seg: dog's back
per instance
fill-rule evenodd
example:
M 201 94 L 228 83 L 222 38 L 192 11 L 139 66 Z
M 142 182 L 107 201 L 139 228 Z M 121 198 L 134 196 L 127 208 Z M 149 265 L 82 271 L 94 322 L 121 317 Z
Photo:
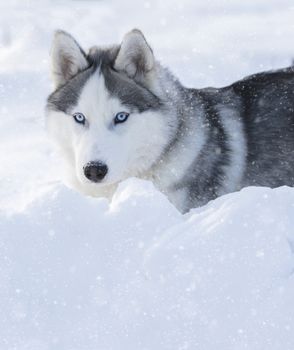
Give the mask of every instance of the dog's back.
M 244 185 L 257 185 L 275 187 L 283 185 L 294 186 L 294 68 L 289 68 L 281 70 L 257 74 L 235 83 L 230 87 L 241 99 L 241 115 L 247 142 L 247 165 L 243 179 Z

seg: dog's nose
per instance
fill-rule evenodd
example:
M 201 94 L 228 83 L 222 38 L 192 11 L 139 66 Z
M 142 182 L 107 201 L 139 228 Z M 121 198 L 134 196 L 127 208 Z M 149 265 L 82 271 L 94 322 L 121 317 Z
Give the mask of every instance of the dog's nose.
M 84 166 L 84 173 L 87 179 L 88 179 L 93 182 L 98 182 L 102 180 L 104 178 L 108 171 L 108 169 L 107 165 L 99 161 L 95 162 L 90 162 L 85 165 L 87 166 Z

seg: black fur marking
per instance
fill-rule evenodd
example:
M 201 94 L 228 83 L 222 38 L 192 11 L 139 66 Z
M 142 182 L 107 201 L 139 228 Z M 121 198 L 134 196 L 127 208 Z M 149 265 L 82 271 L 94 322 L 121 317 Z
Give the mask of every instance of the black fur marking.
M 241 96 L 242 104 L 240 111 L 244 125 L 245 132 L 248 142 L 247 168 L 244 176 L 245 184 L 258 185 L 274 187 L 286 185 L 294 186 L 294 70 L 292 66 L 290 68 L 280 70 L 273 72 L 260 73 L 247 78 L 234 84 L 229 88 L 233 90 L 237 96 Z
M 57 111 L 61 111 L 65 113 L 70 113 L 73 106 L 75 106 L 77 103 L 81 92 L 86 83 L 93 73 L 93 69 L 94 68 L 90 67 L 74 76 L 74 77 L 67 81 L 67 83 L 61 86 L 51 94 L 49 96 L 47 102 L 47 108 Z
M 116 96 L 125 105 L 132 109 L 134 108 L 140 112 L 152 109 L 155 110 L 160 108 L 160 99 L 151 92 L 147 87 L 140 84 L 129 78 L 124 73 L 118 72 L 113 68 L 114 61 L 119 49 L 118 46 L 107 51 L 99 50 L 98 49 L 88 58 L 93 65 L 100 68 L 100 70 L 104 77 L 105 81 L 105 86 L 112 96 Z
M 143 112 L 149 110 L 156 110 L 160 108 L 161 104 L 160 99 L 151 92 L 146 88 L 136 83 L 125 76 L 107 67 L 105 67 L 102 71 L 105 78 L 105 84 L 110 94 L 115 96 L 119 98 L 122 103 L 132 109 L 134 108 L 140 112 Z
M 208 199 L 213 199 L 217 197 L 218 191 L 221 187 L 225 179 L 224 168 L 230 164 L 230 150 L 228 142 L 228 138 L 222 125 L 219 112 L 216 106 L 216 101 L 212 102 L 214 96 L 204 90 L 200 91 L 194 90 L 190 90 L 190 105 L 194 99 L 194 101 L 199 101 L 202 106 L 194 109 L 199 112 L 201 108 L 204 113 L 204 120 L 205 128 L 207 131 L 207 140 L 198 156 L 191 165 L 187 172 L 186 176 L 181 181 L 181 187 L 188 189 L 190 206 L 194 203 L 205 203 Z
M 74 105 L 76 105 L 81 92 L 87 81 L 98 69 L 103 76 L 106 88 L 112 96 L 119 98 L 122 103 L 132 109 L 142 112 L 148 110 L 158 110 L 161 106 L 161 100 L 156 96 L 146 87 L 141 84 L 139 84 L 129 78 L 123 73 L 116 72 L 113 68 L 113 64 L 118 51 L 118 47 L 114 47 L 108 50 L 92 49 L 87 58 L 90 67 L 79 73 L 69 80 L 62 86 L 53 92 L 48 98 L 47 107 L 58 111 L 58 110 L 69 113 Z M 98 74 L 96 79 L 99 79 Z

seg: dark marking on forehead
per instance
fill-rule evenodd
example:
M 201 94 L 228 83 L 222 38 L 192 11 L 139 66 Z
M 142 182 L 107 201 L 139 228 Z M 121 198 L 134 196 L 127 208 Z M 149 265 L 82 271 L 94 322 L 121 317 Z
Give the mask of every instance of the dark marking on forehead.
M 72 107 L 76 105 L 82 90 L 89 78 L 98 70 L 104 78 L 106 90 L 107 89 L 111 95 L 117 97 L 123 105 L 141 112 L 152 109 L 153 110 L 158 110 L 161 106 L 161 100 L 146 87 L 132 80 L 125 75 L 114 70 L 113 65 L 119 49 L 119 45 L 114 47 L 104 50 L 95 47 L 90 50 L 87 59 L 89 63 L 89 67 L 72 78 L 65 84 L 57 89 L 48 97 L 47 104 L 47 108 L 68 113 L 70 112 Z M 97 79 L 99 79 L 99 75 L 97 73 Z
M 137 84 L 131 80 L 127 77 L 115 71 L 109 67 L 102 67 L 101 71 L 105 79 L 105 85 L 110 94 L 116 96 L 122 103 L 122 104 L 127 106 L 131 109 L 136 109 L 140 112 L 142 112 L 150 109 L 155 110 L 159 109 L 161 104 L 159 98 L 146 88 L 142 86 Z
M 103 50 L 95 47 L 91 49 L 89 54 L 88 59 L 93 65 L 100 68 L 101 75 L 103 73 L 106 88 L 112 96 L 119 98 L 122 103 L 130 108 L 134 108 L 141 112 L 151 109 L 157 109 L 161 106 L 160 99 L 156 96 L 147 88 L 139 84 L 127 77 L 124 73 L 120 73 L 114 70 L 113 65 L 119 50 L 119 46 L 115 46 L 107 50 Z
M 52 109 L 56 111 L 63 111 L 64 113 L 68 113 L 72 107 L 78 103 L 78 100 L 82 90 L 88 80 L 94 72 L 92 67 L 90 67 L 85 70 L 77 74 L 64 85 L 60 87 L 56 90 L 48 97 L 47 104 L 47 108 Z

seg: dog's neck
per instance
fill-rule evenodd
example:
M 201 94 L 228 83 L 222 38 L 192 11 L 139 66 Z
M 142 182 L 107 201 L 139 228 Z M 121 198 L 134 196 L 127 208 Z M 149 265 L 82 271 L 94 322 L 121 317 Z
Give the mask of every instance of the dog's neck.
M 186 190 L 182 186 L 190 167 L 197 157 L 206 141 L 207 131 L 203 128 L 204 122 L 204 113 L 200 97 L 198 100 L 196 90 L 184 88 L 174 76 L 166 69 L 158 65 L 160 86 L 158 86 L 165 101 L 169 107 L 166 113 L 173 116 L 173 122 L 174 126 L 173 137 L 171 138 L 160 156 L 147 173 L 141 175 L 142 178 L 152 180 L 155 185 L 159 190 L 167 195 L 171 202 L 179 208 L 183 208 L 183 203 L 186 202 Z

